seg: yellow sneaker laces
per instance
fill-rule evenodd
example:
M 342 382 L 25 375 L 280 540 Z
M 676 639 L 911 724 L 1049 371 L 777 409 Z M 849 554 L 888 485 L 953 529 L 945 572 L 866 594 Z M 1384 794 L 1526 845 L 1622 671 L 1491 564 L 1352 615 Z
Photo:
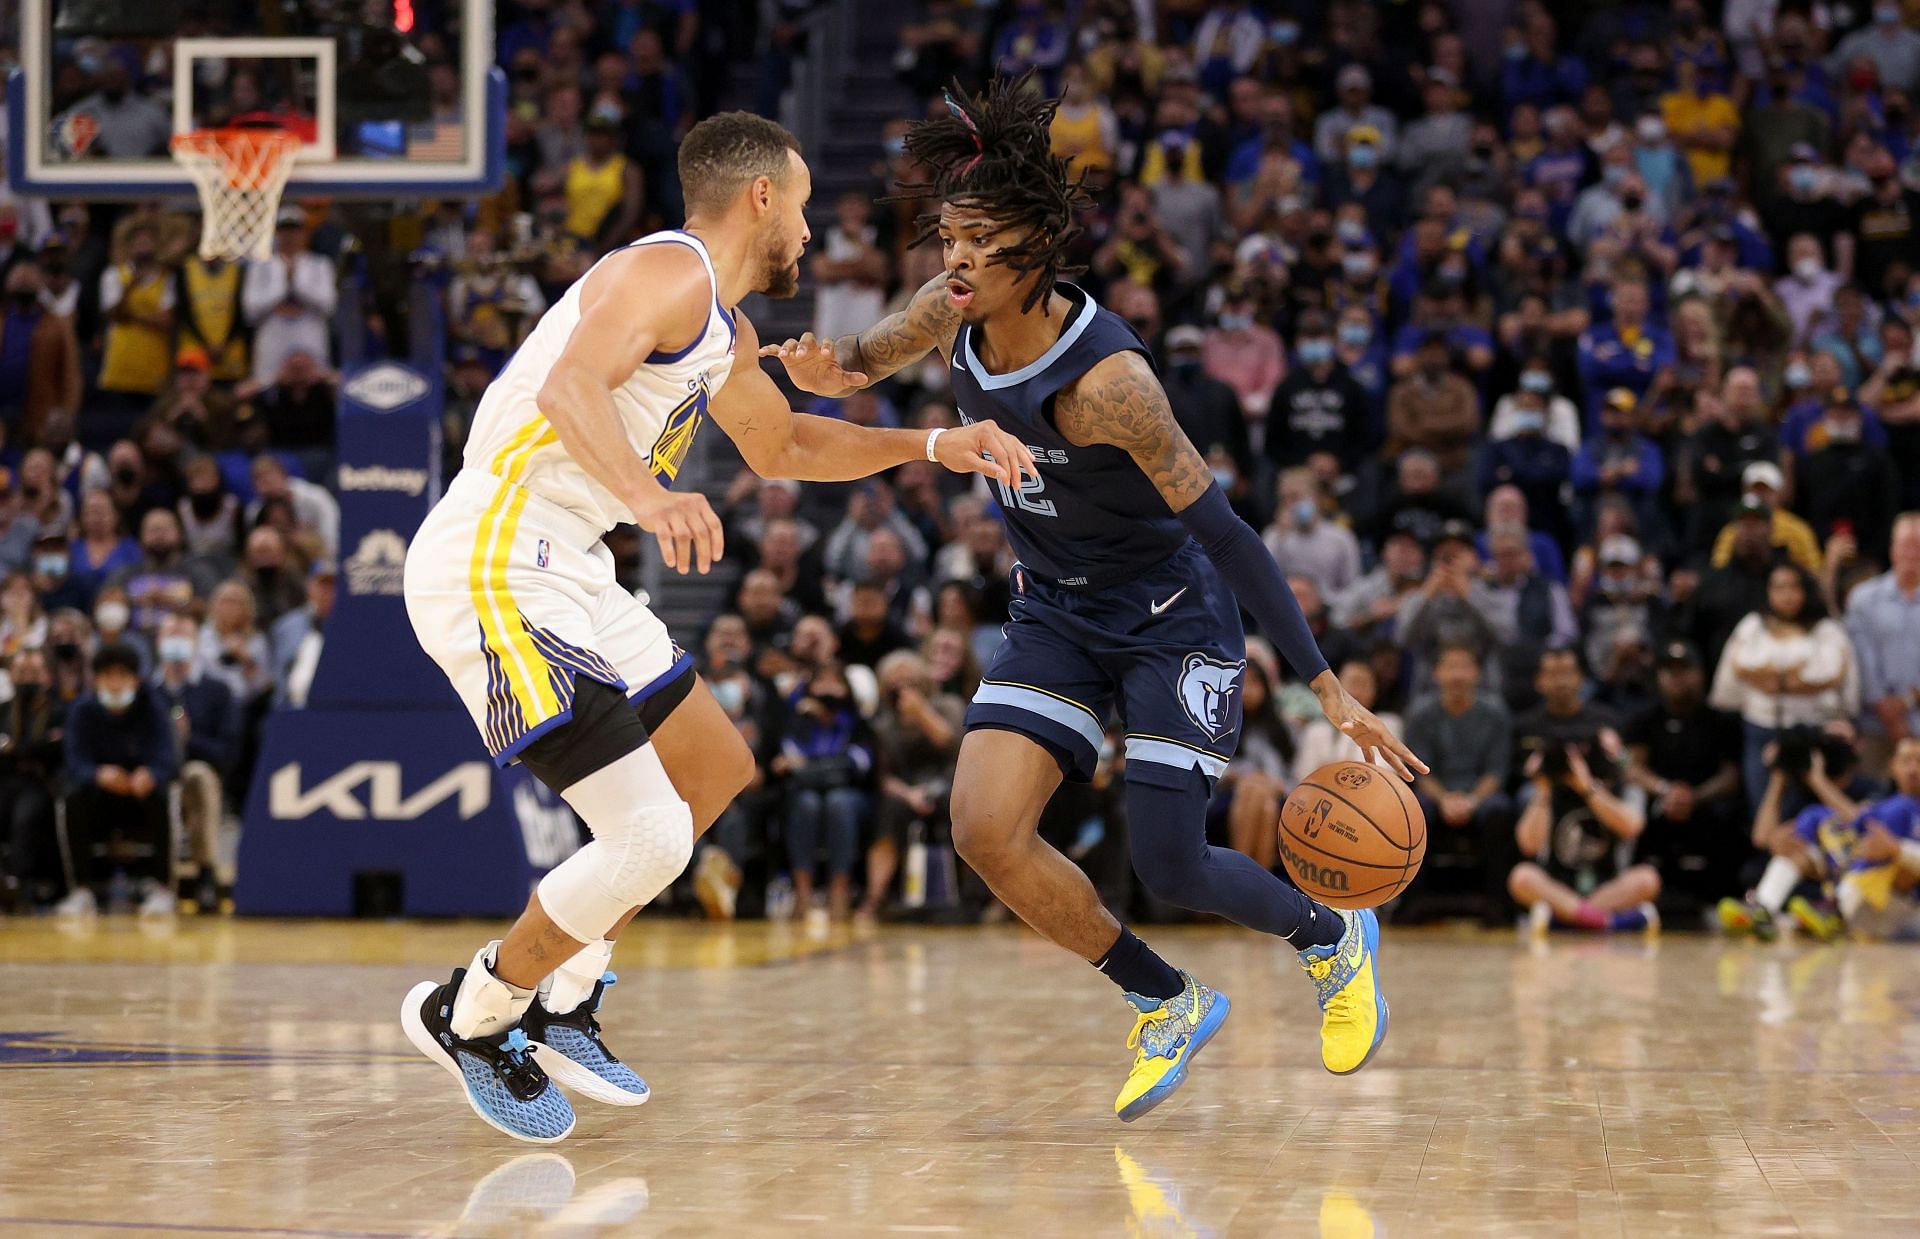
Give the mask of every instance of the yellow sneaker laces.
M 1140 1049 L 1143 1030 L 1150 1024 L 1167 1018 L 1171 1011 L 1164 1005 L 1156 1010 L 1139 1012 L 1134 1026 L 1128 1038 L 1127 1049 Z

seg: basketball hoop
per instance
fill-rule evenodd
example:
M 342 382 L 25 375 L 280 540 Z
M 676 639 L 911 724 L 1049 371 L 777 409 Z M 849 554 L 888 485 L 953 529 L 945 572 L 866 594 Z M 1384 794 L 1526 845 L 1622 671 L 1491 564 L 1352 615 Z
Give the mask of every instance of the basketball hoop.
M 277 209 L 302 140 L 294 134 L 281 129 L 250 128 L 199 129 L 172 138 L 172 155 L 194 180 L 205 214 L 198 253 L 206 260 L 270 259 Z

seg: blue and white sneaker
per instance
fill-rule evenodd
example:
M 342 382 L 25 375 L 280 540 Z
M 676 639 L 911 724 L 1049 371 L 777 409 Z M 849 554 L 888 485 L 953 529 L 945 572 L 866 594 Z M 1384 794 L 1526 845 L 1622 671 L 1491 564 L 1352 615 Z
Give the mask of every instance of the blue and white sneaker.
M 537 997 L 521 1022 L 543 1066 L 552 1078 L 569 1089 L 608 1105 L 639 1106 L 651 1097 L 647 1082 L 604 1047 L 596 1014 L 606 990 L 617 981 L 616 973 L 605 971 L 589 997 L 572 1012 L 561 1016 L 548 1011 Z
M 1376 1053 L 1388 1032 L 1389 1008 L 1379 983 L 1376 963 L 1380 939 L 1378 919 L 1372 910 L 1339 910 L 1345 928 L 1337 943 L 1298 952 L 1300 964 L 1314 983 L 1323 1018 L 1321 1034 L 1323 1067 L 1337 1075 L 1350 1074 L 1365 1066 Z
M 422 982 L 409 991 L 401 1012 L 402 1027 L 415 1048 L 460 1080 L 468 1103 L 479 1117 L 497 1130 L 522 1141 L 544 1144 L 562 1141 L 573 1129 L 576 1117 L 569 1102 L 535 1060 L 528 1037 L 519 1026 L 493 1037 L 464 1039 L 453 1034 L 450 1025 L 453 1002 L 467 971 L 456 968 L 447 984 Z

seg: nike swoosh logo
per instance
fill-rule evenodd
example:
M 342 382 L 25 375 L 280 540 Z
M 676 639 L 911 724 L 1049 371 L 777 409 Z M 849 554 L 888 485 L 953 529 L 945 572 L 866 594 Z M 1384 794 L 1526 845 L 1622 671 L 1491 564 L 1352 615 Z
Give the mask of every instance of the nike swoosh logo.
M 1356 970 L 1364 960 L 1364 938 L 1356 933 L 1352 948 L 1346 955 L 1343 961 L 1349 968 Z
M 1155 603 L 1150 603 L 1150 613 L 1157 616 L 1173 605 L 1190 587 L 1183 587 L 1163 602 Z

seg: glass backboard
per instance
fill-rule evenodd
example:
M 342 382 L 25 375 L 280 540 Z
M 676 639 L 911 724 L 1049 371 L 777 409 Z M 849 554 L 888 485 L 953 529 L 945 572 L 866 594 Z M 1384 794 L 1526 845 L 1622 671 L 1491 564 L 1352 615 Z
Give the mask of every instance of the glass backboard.
M 200 127 L 273 124 L 296 131 L 305 144 L 286 191 L 291 195 L 361 198 L 457 195 L 490 192 L 503 175 L 505 78 L 495 67 L 492 0 L 22 0 L 19 67 L 8 81 L 7 172 L 15 191 L 82 198 L 129 198 L 194 192 L 167 152 L 171 136 Z

